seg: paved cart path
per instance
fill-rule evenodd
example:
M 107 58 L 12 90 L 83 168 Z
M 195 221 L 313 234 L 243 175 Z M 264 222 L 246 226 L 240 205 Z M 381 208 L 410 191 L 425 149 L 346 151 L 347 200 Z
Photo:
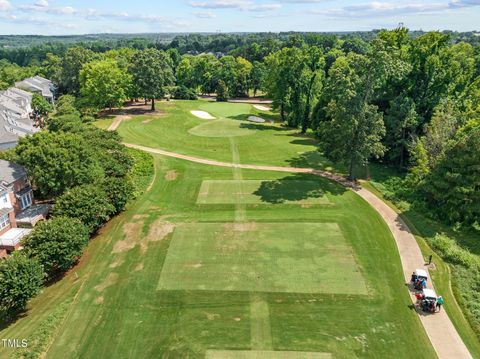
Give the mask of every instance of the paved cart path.
M 296 173 L 309 173 L 325 177 L 352 188 L 380 214 L 390 229 L 396 242 L 399 252 L 406 282 L 409 282 L 413 270 L 422 268 L 428 271 L 420 249 L 411 231 L 398 214 L 374 194 L 365 189 L 354 187 L 352 183 L 340 176 L 328 172 L 306 168 L 237 164 L 205 159 L 138 145 L 126 144 L 126 146 L 152 153 L 203 164 L 223 167 Z M 432 314 L 418 313 L 421 321 L 439 358 L 443 359 L 458 358 L 473 358 L 449 318 L 444 309 L 438 313 Z M 412 302 L 415 302 L 415 297 L 411 294 Z M 431 280 L 428 285 L 432 285 Z
M 114 120 L 107 130 L 109 131 L 113 131 L 117 129 L 124 120 L 127 120 L 132 118 L 131 116 L 125 115 L 117 115 Z

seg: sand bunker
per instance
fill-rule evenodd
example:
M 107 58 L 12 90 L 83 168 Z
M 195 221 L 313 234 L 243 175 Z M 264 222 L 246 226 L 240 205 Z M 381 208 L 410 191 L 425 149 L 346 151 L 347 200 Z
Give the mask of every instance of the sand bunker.
M 198 118 L 206 120 L 212 120 L 217 119 L 207 112 L 203 111 L 197 111 L 194 110 L 190 111 L 192 115 L 193 115 Z
M 249 116 L 248 119 L 248 121 L 258 123 L 265 123 L 265 119 L 259 118 L 261 117 L 253 116 Z
M 270 111 L 271 109 L 271 108 L 266 106 L 260 105 L 253 105 L 254 107 L 255 108 L 261 111 Z

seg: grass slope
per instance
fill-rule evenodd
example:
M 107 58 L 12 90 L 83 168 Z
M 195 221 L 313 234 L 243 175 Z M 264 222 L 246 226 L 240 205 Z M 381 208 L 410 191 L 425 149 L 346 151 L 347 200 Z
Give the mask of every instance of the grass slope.
M 207 352 L 214 358 L 215 350 L 266 351 L 296 351 L 326 353 L 316 357 L 328 357 L 328 353 L 338 358 L 409 358 L 416 357 L 431 358 L 435 355 L 414 311 L 409 309 L 410 301 L 404 286 L 400 260 L 393 240 L 385 224 L 372 208 L 353 193 L 322 179 L 308 175 L 290 175 L 243 170 L 241 174 L 230 169 L 210 167 L 178 160 L 156 157 L 157 176 L 153 186 L 121 215 L 110 222 L 92 242 L 80 266 L 59 282 L 45 289 L 31 304 L 28 314 L 0 331 L 1 338 L 32 338 L 61 304 L 69 306 L 49 335 L 46 358 L 204 358 Z M 300 230 L 311 231 L 310 223 L 337 223 L 369 290 L 367 295 L 323 293 L 304 293 L 191 290 L 158 290 L 157 286 L 174 236 L 169 225 L 219 223 L 232 223 L 239 220 L 246 223 L 273 224 L 295 223 Z M 319 181 L 333 205 L 316 205 L 306 206 L 278 203 L 197 205 L 196 200 L 203 180 L 230 180 L 234 178 L 246 180 L 305 181 Z M 14 356 L 15 351 L 0 348 L 0 358 Z M 305 239 L 305 243 L 312 242 L 317 234 L 311 232 L 312 238 Z M 232 358 L 242 357 L 240 353 L 232 353 Z

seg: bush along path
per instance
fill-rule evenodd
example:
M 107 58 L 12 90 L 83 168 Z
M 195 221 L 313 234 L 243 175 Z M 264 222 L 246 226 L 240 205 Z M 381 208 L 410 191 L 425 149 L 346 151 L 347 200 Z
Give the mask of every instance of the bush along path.
M 124 144 L 128 147 L 134 148 L 148 152 L 208 165 L 241 169 L 247 169 L 296 173 L 309 173 L 328 178 L 352 189 L 375 209 L 381 216 L 389 227 L 396 242 L 399 252 L 406 282 L 410 282 L 410 276 L 415 269 L 423 269 L 428 270 L 420 249 L 412 232 L 396 212 L 392 209 L 373 193 L 357 186 L 343 177 L 328 172 L 305 168 L 269 166 L 250 165 L 224 162 L 199 158 L 133 144 Z M 443 310 L 434 314 L 429 314 L 418 312 L 420 319 L 439 358 L 443 359 L 458 358 L 473 358 L 463 342 L 446 312 Z M 416 297 L 411 293 L 412 302 L 415 303 Z M 431 279 L 428 284 L 432 288 Z

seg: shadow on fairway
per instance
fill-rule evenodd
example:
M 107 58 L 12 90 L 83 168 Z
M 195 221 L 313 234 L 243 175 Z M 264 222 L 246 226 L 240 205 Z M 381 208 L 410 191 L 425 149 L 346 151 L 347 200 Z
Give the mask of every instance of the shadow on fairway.
M 307 174 L 296 174 L 277 180 L 266 181 L 262 182 L 259 188 L 253 193 L 260 197 L 263 202 L 274 204 L 279 204 L 287 202 L 292 202 L 305 200 L 313 198 L 321 198 L 327 194 L 338 195 L 343 194 L 346 190 L 344 187 L 333 183 L 325 179 Z
M 290 159 L 288 162 L 291 167 L 308 168 L 327 170 L 334 168 L 338 170 L 346 170 L 339 164 L 333 165 L 333 163 L 326 158 L 321 152 L 314 150 L 313 151 L 309 151 L 302 153 L 295 157 Z

